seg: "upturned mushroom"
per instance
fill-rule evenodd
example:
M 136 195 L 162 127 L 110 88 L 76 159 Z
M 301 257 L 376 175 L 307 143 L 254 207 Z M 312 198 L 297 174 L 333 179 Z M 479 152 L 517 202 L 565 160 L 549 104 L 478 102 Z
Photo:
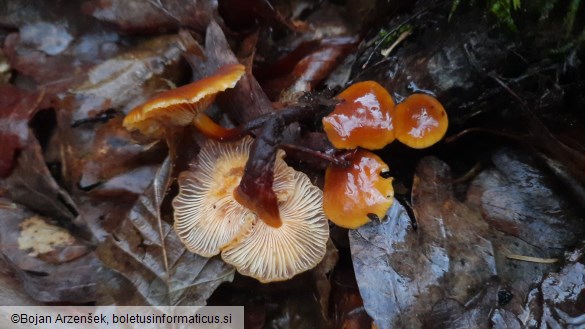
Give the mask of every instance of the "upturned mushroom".
M 329 231 L 327 220 L 322 209 L 322 193 L 320 189 L 312 185 L 309 179 L 304 173 L 294 172 L 293 178 L 287 184 L 273 187 L 279 199 L 279 208 L 282 221 L 282 225 L 277 228 L 267 225 L 260 217 L 255 217 L 248 227 L 222 250 L 222 259 L 235 267 L 241 274 L 253 277 L 263 282 L 283 281 L 314 267 L 321 261 L 325 254 Z
M 171 126 L 183 126 L 193 123 L 204 131 L 223 131 L 222 127 L 218 125 L 202 113 L 215 99 L 218 93 L 234 87 L 245 72 L 245 67 L 240 64 L 231 64 L 222 67 L 213 75 L 183 86 L 163 92 L 132 110 L 125 118 L 123 124 L 129 131 L 138 130 L 144 135 L 154 138 L 160 138 L 164 136 L 165 128 Z M 196 120 L 198 116 L 207 117 Z
M 348 167 L 329 165 L 326 171 L 324 190 L 323 208 L 326 216 L 338 226 L 351 229 L 357 228 L 375 219 L 382 219 L 392 204 L 394 194 L 392 184 L 392 180 L 389 176 L 389 167 L 376 155 L 368 151 L 359 149 L 350 159 L 351 163 Z
M 396 106 L 395 117 L 395 128 L 396 138 L 402 143 L 410 147 L 417 149 L 425 148 L 433 145 L 443 138 L 448 128 L 448 121 L 447 114 L 444 108 L 438 100 L 432 96 L 418 93 L 420 94 L 413 94 L 408 97 L 401 103 Z
M 372 150 L 381 149 L 395 139 L 393 122 L 394 102 L 387 90 L 374 81 L 366 81 L 353 84 L 336 97 L 341 101 L 328 116 L 324 117 L 322 121 L 325 133 L 332 144 L 339 149 L 350 149 L 361 147 Z
M 322 192 L 311 184 L 307 176 L 289 167 L 283 160 L 284 152 L 278 152 L 274 169 L 274 178 L 272 187 L 277 198 L 282 224 L 277 228 L 267 225 L 259 215 L 236 201 L 234 194 L 242 178 L 253 140 L 248 136 L 237 142 L 229 143 L 221 143 L 209 140 L 202 148 L 197 160 L 188 171 L 181 174 L 179 180 L 180 192 L 173 202 L 175 213 L 175 230 L 182 241 L 190 251 L 208 257 L 221 253 L 224 260 L 233 265 L 242 274 L 254 277 L 262 282 L 281 281 L 314 267 L 324 257 L 328 235 L 328 224 L 322 209 Z

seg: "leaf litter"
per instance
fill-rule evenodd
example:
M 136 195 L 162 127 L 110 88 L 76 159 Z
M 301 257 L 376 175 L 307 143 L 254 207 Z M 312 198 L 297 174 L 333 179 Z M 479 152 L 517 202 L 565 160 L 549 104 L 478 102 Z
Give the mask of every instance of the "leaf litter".
M 388 6 L 350 1 L 344 7 L 334 3 L 276 2 L 270 9 L 265 1 L 252 2 L 260 10 L 244 12 L 240 2 L 215 1 L 75 1 L 59 12 L 60 0 L 54 6 L 35 0 L 25 6 L 19 1 L 7 0 L 0 10 L 0 79 L 13 85 L 0 85 L 0 137 L 2 141 L 0 196 L 0 250 L 7 266 L 0 275 L 0 286 L 9 287 L 16 279 L 34 301 L 12 289 L 0 293 L 0 303 L 72 303 L 177 305 L 210 304 L 246 305 L 246 327 L 299 328 L 329 327 L 357 328 L 388 327 L 504 327 L 543 326 L 577 328 L 583 325 L 583 211 L 564 195 L 563 188 L 537 163 L 543 159 L 537 147 L 534 158 L 516 150 L 504 149 L 491 153 L 490 164 L 469 185 L 452 187 L 451 168 L 436 158 L 425 158 L 418 163 L 412 186 L 412 205 L 419 229 L 413 230 L 408 210 L 395 201 L 386 221 L 374 222 L 351 232 L 334 227 L 325 260 L 314 270 L 284 283 L 262 285 L 240 276 L 217 258 L 206 259 L 187 252 L 172 230 L 170 199 L 177 192 L 173 177 L 196 155 L 201 137 L 189 128 L 175 132 L 174 141 L 140 144 L 121 125 L 122 118 L 131 108 L 161 91 L 201 78 L 227 63 L 244 62 L 249 70 L 237 87 L 221 95 L 209 113 L 226 126 L 241 124 L 294 102 L 319 99 L 318 92 L 333 95 L 323 84 L 339 89 L 348 82 L 373 79 L 390 88 L 398 102 L 407 91 L 430 91 L 445 100 L 456 131 L 494 114 L 506 118 L 510 113 L 508 101 L 494 100 L 506 92 L 485 71 L 505 71 L 511 85 L 544 102 L 579 88 L 581 82 L 547 84 L 539 80 L 537 92 L 525 87 L 549 72 L 527 50 L 532 44 L 504 36 L 475 9 L 448 24 L 443 6 L 421 1 L 414 5 L 400 2 Z M 412 34 L 383 59 L 377 46 L 372 47 L 369 23 L 389 31 L 407 25 Z M 318 141 L 324 153 L 332 151 L 316 120 L 289 127 L 285 141 Z M 322 186 L 323 163 L 304 158 L 299 149 L 289 148 L 293 162 Z M 379 153 L 386 159 L 401 159 L 399 167 L 420 159 L 424 154 L 442 154 L 442 146 L 416 155 L 393 145 Z M 549 150 L 548 168 L 579 167 Z M 408 185 L 410 170 L 395 172 Z M 369 12 L 368 18 L 347 14 Z M 450 160 L 467 158 L 460 152 Z M 43 122 L 54 113 L 55 122 Z

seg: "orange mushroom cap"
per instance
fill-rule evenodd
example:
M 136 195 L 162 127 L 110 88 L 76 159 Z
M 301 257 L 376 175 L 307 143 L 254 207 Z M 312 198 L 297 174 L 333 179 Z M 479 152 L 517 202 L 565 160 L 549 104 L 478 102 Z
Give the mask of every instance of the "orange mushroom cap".
M 336 148 L 345 149 L 351 149 L 359 146 L 365 148 L 374 150 L 379 149 L 392 142 L 395 138 L 393 124 L 394 101 L 388 91 L 375 81 L 365 81 L 353 84 L 336 97 L 343 101 L 335 107 L 334 111 L 322 120 L 324 129 L 330 141 Z
M 164 127 L 173 125 L 184 126 L 193 122 L 197 115 L 208 107 L 215 99 L 217 93 L 224 91 L 229 88 L 233 88 L 245 72 L 245 66 L 238 64 L 230 64 L 222 67 L 213 75 L 175 89 L 168 90 L 160 94 L 141 105 L 133 109 L 125 118 L 123 124 L 128 130 L 139 130 L 142 134 L 156 138 L 160 138 L 164 133 Z
M 439 101 L 435 98 L 426 94 L 413 94 L 408 97 L 401 103 L 396 106 L 395 117 L 395 129 L 396 137 L 399 141 L 408 146 L 416 149 L 420 149 L 428 147 L 440 141 L 444 136 L 448 127 L 448 120 L 446 111 Z
M 385 178 L 389 170 L 388 166 L 377 155 L 365 150 L 358 150 L 354 156 L 350 159 L 351 163 L 347 168 L 330 165 L 326 170 L 323 205 L 325 215 L 338 226 L 351 229 L 357 228 L 376 218 L 383 218 L 386 212 L 392 204 L 394 195 L 391 178 Z

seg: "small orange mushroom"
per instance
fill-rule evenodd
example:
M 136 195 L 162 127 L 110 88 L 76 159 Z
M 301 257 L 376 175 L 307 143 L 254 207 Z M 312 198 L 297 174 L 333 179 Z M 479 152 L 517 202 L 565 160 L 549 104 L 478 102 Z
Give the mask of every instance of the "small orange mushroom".
M 395 138 L 393 124 L 394 101 L 388 91 L 375 81 L 364 81 L 352 85 L 337 96 L 342 102 L 335 107 L 334 111 L 322 120 L 324 129 L 330 141 L 338 149 L 351 149 L 359 146 L 365 148 L 373 150 L 380 149 L 392 142 Z
M 206 116 L 202 112 L 214 101 L 217 94 L 229 88 L 233 88 L 245 72 L 245 66 L 238 64 L 230 64 L 222 67 L 213 75 L 175 89 L 167 90 L 132 110 L 125 118 L 123 124 L 128 130 L 138 130 L 143 134 L 155 138 L 163 137 L 166 126 L 184 126 L 192 123 L 199 115 Z M 210 119 L 194 121 L 196 126 L 203 122 L 207 125 L 218 125 Z M 208 131 L 222 131 L 221 126 L 214 128 L 200 127 Z
M 440 141 L 444 136 L 448 127 L 448 120 L 446 111 L 439 101 L 435 98 L 426 94 L 413 94 L 408 97 L 401 103 L 396 106 L 395 117 L 395 129 L 396 137 L 399 141 L 408 146 L 416 149 L 420 149 L 428 147 Z
M 357 228 L 367 223 L 371 220 L 383 218 L 386 212 L 393 203 L 393 194 L 392 179 L 388 176 L 389 168 L 379 157 L 368 151 L 359 149 L 350 160 L 351 164 L 347 167 L 342 167 L 330 165 L 326 170 L 323 205 L 325 215 L 338 226 L 351 229 Z

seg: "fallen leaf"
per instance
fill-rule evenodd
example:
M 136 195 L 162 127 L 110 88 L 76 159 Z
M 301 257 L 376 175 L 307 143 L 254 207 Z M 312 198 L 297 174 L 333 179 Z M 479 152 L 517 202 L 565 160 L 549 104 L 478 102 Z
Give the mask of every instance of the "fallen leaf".
M 528 296 L 525 308 L 527 312 L 523 316 L 526 325 L 534 327 L 566 328 L 575 329 L 585 327 L 585 316 L 583 311 L 585 308 L 585 247 L 582 246 L 567 254 L 566 261 L 566 265 L 557 273 L 551 273 L 546 276 L 538 287 L 532 290 Z
M 492 244 L 487 238 L 490 229 L 481 219 L 478 213 L 453 198 L 450 173 L 448 166 L 435 158 L 424 158 L 417 167 L 413 190 L 413 207 L 417 216 L 418 230 L 413 232 L 410 219 L 400 202 L 395 202 L 388 212 L 388 220 L 382 223 L 372 222 L 350 232 L 351 251 L 358 284 L 366 309 L 379 328 L 420 328 L 424 317 L 432 313 L 433 308 L 449 299 L 455 304 L 466 305 L 490 278 L 497 274 Z
M 88 14 L 100 20 L 115 24 L 120 31 L 127 33 L 159 33 L 162 31 L 171 31 L 176 30 L 180 27 L 188 27 L 199 31 L 203 31 L 214 15 L 216 11 L 216 1 L 204 0 L 195 1 L 181 0 L 151 0 L 147 1 L 137 0 L 88 0 L 83 5 L 83 11 Z
M 10 85 L 0 85 L 0 140 L 3 140 L 0 144 L 0 177 L 7 177 L 12 171 L 17 153 L 25 146 L 29 136 L 29 131 L 28 124 L 37 110 L 44 96 L 44 91 L 30 92 L 19 89 Z
M 89 229 L 82 219 L 78 217 L 79 213 L 76 205 L 67 192 L 59 186 L 49 171 L 44 161 L 41 147 L 32 133 L 28 131 L 28 137 L 27 144 L 18 157 L 16 166 L 11 175 L 4 180 L 0 181 L 0 185 L 6 192 L 4 196 L 16 203 L 26 206 L 27 208 L 47 217 L 60 221 L 65 225 L 70 225 L 70 229 L 77 229 L 85 233 L 83 236 L 89 239 Z
M 483 172 L 473 181 L 468 192 L 468 200 L 480 209 L 485 219 L 494 227 L 500 231 L 519 238 L 544 251 L 539 255 L 527 255 L 544 258 L 555 258 L 567 247 L 575 244 L 583 236 L 584 230 L 576 208 L 567 199 L 551 178 L 546 176 L 536 165 L 534 160 L 512 149 L 501 149 L 493 154 L 492 158 L 495 168 Z M 545 252 L 550 249 L 557 249 L 557 252 Z
M 251 72 L 251 67 L 247 67 L 247 72 L 239 81 L 235 87 L 224 92 L 218 95 L 217 101 L 221 108 L 226 111 L 232 119 L 239 123 L 247 122 L 263 114 L 269 113 L 273 111 L 272 104 Z M 187 58 L 194 74 L 193 80 L 198 80 L 204 76 L 213 74 L 218 68 L 224 65 L 238 63 L 238 60 L 232 51 L 226 38 L 219 25 L 212 21 L 207 28 L 205 38 L 205 59 L 201 58 L 200 54 L 186 53 Z M 195 41 L 183 35 L 184 43 L 187 49 L 198 49 L 190 46 Z
M 95 301 L 96 283 L 100 278 L 101 263 L 90 249 L 73 237 L 65 229 L 58 227 L 37 215 L 19 206 L 9 208 L 0 208 L 0 216 L 3 228 L 0 232 L 0 250 L 11 268 L 15 273 L 28 295 L 39 301 L 46 302 L 64 302 L 83 303 Z
M 105 265 L 113 269 L 130 281 L 131 285 L 146 303 L 152 305 L 204 305 L 211 294 L 223 281 L 232 281 L 234 269 L 217 258 L 207 258 L 188 252 L 171 227 L 161 216 L 160 208 L 171 181 L 172 162 L 167 158 L 160 168 L 150 186 L 137 201 L 127 217 L 120 225 L 98 248 L 98 255 Z

